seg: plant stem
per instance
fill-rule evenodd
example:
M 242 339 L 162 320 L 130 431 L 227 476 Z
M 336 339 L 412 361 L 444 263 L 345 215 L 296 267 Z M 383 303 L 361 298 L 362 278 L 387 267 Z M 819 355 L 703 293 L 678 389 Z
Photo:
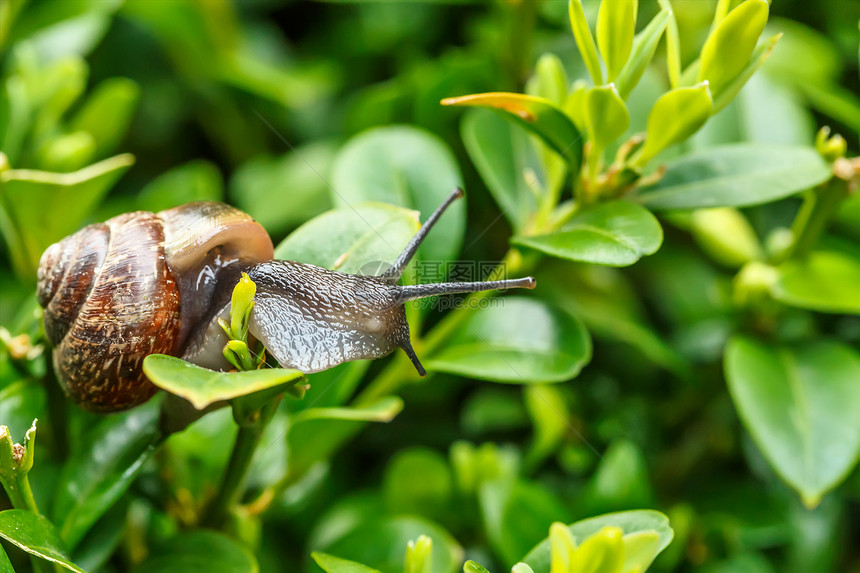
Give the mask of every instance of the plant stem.
M 792 226 L 795 238 L 792 248 L 788 254 L 788 258 L 805 258 L 813 249 L 842 201 L 847 195 L 847 183 L 838 177 L 832 177 L 829 181 L 817 188 L 809 191 L 799 212 Z
M 234 443 L 229 461 L 217 493 L 208 507 L 204 522 L 211 526 L 220 527 L 226 520 L 232 507 L 237 504 L 241 495 L 241 487 L 245 479 L 258 444 L 267 424 L 271 419 L 279 404 L 279 400 L 273 400 L 261 409 L 257 418 L 252 422 L 240 426 Z

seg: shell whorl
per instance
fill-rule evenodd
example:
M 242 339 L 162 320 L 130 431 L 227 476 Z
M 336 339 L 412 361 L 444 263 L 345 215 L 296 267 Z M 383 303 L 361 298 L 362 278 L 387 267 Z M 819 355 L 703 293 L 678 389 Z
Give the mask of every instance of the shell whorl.
M 122 410 L 144 402 L 158 390 L 142 373 L 142 359 L 151 353 L 179 354 L 195 325 L 206 315 L 218 288 L 219 275 L 235 266 L 272 258 L 272 242 L 261 226 L 243 212 L 217 202 L 192 203 L 159 213 L 137 212 L 117 216 L 104 223 L 91 225 L 47 248 L 40 262 L 37 296 L 44 309 L 45 331 L 53 347 L 54 369 L 67 394 L 86 409 L 104 412 Z

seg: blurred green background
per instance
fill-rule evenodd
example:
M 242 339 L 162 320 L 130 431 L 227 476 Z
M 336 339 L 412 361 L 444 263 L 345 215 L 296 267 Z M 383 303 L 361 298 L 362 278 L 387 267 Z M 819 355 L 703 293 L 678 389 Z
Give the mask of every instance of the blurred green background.
M 739 320 L 731 301 L 732 272 L 702 256 L 700 246 L 684 229 L 665 225 L 665 247 L 626 270 L 553 262 L 542 268 L 541 297 L 580 317 L 595 337 L 592 361 L 574 381 L 544 388 L 553 406 L 518 386 L 492 384 L 443 373 L 399 392 L 408 408 L 388 424 L 374 424 L 291 487 L 263 514 L 236 523 L 266 571 L 316 570 L 309 557 L 311 548 L 362 561 L 398 563 L 407 540 L 440 526 L 434 547 L 504 570 L 546 536 L 548 525 L 621 509 L 656 508 L 669 515 L 676 539 L 654 565 L 655 571 L 766 572 L 860 571 L 860 474 L 855 471 L 816 507 L 808 510 L 772 470 L 743 428 L 725 386 L 720 359 L 727 339 Z M 72 190 L 52 227 L 53 241 L 85 224 L 136 209 L 157 210 L 197 199 L 224 200 L 248 212 L 266 226 L 276 245 L 299 225 L 335 206 L 340 185 L 348 186 L 350 174 L 336 173 L 337 156 L 351 137 L 379 126 L 410 125 L 434 134 L 452 151 L 469 197 L 460 261 L 500 261 L 512 231 L 474 167 L 460 135 L 461 110 L 438 105 L 444 97 L 491 91 L 522 91 L 541 53 L 558 54 L 571 80 L 588 76 L 570 33 L 566 1 L 434 2 L 298 2 L 267 0 L 0 0 L 0 59 L 4 89 L 0 103 L 0 147 L 12 168 L 70 172 L 123 153 L 104 169 L 104 179 L 88 190 Z M 774 0 L 767 34 L 785 33 L 771 58 L 729 106 L 683 146 L 686 151 L 735 142 L 812 145 L 818 127 L 828 125 L 848 140 L 849 155 L 857 155 L 860 126 L 858 55 L 860 1 Z M 94 570 L 119 571 L 193 522 L 194 502 L 225 463 L 234 427 L 223 409 L 173 438 L 97 532 L 105 541 L 88 545 Z M 0 253 L 0 322 L 12 336 L 32 327 L 34 273 L 7 235 Z M 484 512 L 488 501 L 454 496 L 452 483 L 462 479 L 461 457 L 491 473 L 517 467 L 516 498 L 496 527 Z M 22 378 L 4 351 L 0 372 L 1 419 L 19 439 L 35 415 L 49 419 L 42 390 L 9 391 Z M 684 65 L 696 57 L 712 21 L 716 0 L 674 0 Z M 633 131 L 642 131 L 651 104 L 666 88 L 665 71 L 648 69 L 630 104 Z M 285 428 L 276 426 L 251 480 L 252 491 L 278 480 Z M 792 198 L 744 211 L 760 232 L 790 221 L 800 202 Z M 812 328 L 856 347 L 860 342 L 858 316 L 827 315 Z M 346 397 L 368 367 L 374 375 L 384 366 L 374 362 L 347 373 Z M 786 319 L 787 329 L 812 329 L 810 314 L 799 311 Z M 355 529 L 364 518 L 385 514 L 407 521 Z M 657 2 L 642 1 L 639 22 L 658 12 Z M 548 408 L 563 413 L 564 424 L 544 423 Z M 72 414 L 78 430 L 95 421 L 88 415 Z M 860 235 L 846 215 L 845 236 Z M 598 2 L 583 2 L 593 22 Z M 33 480 L 58 479 L 45 470 Z M 162 477 L 178 485 L 165 492 Z

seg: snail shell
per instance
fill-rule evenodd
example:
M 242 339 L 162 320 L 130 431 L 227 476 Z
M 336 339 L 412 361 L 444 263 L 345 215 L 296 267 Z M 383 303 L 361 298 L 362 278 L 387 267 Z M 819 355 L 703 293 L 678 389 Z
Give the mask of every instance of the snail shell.
M 266 231 L 248 215 L 221 203 L 200 201 L 157 213 L 137 212 L 123 214 L 99 224 L 93 224 L 47 248 L 40 261 L 37 296 L 44 309 L 45 332 L 52 345 L 55 371 L 68 396 L 92 411 L 113 411 L 128 408 L 148 400 L 157 390 L 141 372 L 142 358 L 151 353 L 179 354 L 191 332 L 207 314 L 225 278 L 254 263 L 272 259 L 273 246 Z

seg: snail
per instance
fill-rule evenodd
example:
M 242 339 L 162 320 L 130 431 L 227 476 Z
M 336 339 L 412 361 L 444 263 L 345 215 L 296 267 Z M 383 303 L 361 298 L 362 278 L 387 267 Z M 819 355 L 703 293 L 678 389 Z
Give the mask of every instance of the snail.
M 456 188 L 425 222 L 393 264 L 377 276 L 352 275 L 294 261 L 273 260 L 273 243 L 263 227 L 247 214 L 220 202 L 195 202 L 156 213 L 135 211 L 86 227 L 47 248 L 39 264 L 37 295 L 44 312 L 44 329 L 53 349 L 54 370 L 66 394 L 88 411 L 110 412 L 131 408 L 149 399 L 158 389 L 142 374 L 143 357 L 156 353 L 174 355 L 201 366 L 216 370 L 230 369 L 221 351 L 228 340 L 217 319 L 229 317 L 231 291 L 244 271 L 256 284 L 255 304 L 249 319 L 249 332 L 281 366 L 313 374 L 351 360 L 380 358 L 402 347 L 421 376 L 426 374 L 410 343 L 410 332 L 405 313 L 405 302 L 442 294 L 520 287 L 535 288 L 534 278 L 398 286 L 398 280 L 430 229 L 452 202 L 464 194 Z

